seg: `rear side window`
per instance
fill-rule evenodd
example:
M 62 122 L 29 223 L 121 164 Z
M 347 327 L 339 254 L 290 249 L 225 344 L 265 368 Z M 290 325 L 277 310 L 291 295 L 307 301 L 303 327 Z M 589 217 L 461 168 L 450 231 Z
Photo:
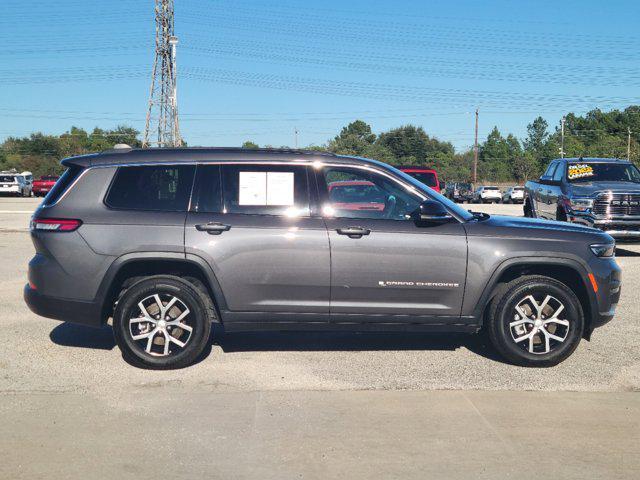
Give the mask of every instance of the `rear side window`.
M 166 211 L 187 211 L 195 169 L 194 165 L 157 165 L 151 166 L 120 167 L 117 172 L 104 202 L 111 208 L 129 210 Z
M 263 215 L 310 216 L 307 167 L 298 165 L 224 165 L 222 171 L 224 213 L 231 213 Z
M 76 166 L 70 166 L 58 180 L 46 196 L 42 205 L 49 206 L 57 202 L 79 176 L 83 170 L 83 168 Z

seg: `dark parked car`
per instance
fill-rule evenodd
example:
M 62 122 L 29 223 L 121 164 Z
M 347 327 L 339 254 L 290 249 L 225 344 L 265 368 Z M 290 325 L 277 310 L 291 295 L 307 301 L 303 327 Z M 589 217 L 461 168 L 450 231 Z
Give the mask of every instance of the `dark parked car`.
M 485 327 L 494 346 L 506 359 L 526 366 L 551 366 L 565 359 L 594 328 L 612 319 L 620 293 L 620 270 L 614 258 L 614 241 L 608 234 L 581 226 L 468 212 L 405 173 L 380 162 L 325 153 L 283 150 L 205 149 L 123 149 L 62 160 L 67 170 L 34 213 L 30 231 L 37 254 L 31 259 L 24 297 L 31 310 L 46 317 L 99 327 L 112 317 L 115 338 L 125 357 L 134 364 L 154 368 L 184 367 L 198 358 L 209 341 L 211 323 L 221 324 L 228 331 L 267 330 L 348 330 L 454 332 L 474 333 Z M 375 187 L 374 208 L 362 209 L 362 197 L 350 193 L 336 197 L 336 188 L 350 186 Z
M 452 182 L 447 184 L 444 195 L 455 202 L 460 203 L 471 202 L 473 195 L 473 186 L 471 183 L 463 182 Z
M 640 239 L 640 172 L 634 164 L 625 160 L 593 158 L 566 158 L 552 161 L 545 172 L 538 181 L 527 182 L 525 186 L 525 195 L 524 212 L 526 216 L 570 222 L 597 228 L 605 231 L 615 238 L 633 238 Z

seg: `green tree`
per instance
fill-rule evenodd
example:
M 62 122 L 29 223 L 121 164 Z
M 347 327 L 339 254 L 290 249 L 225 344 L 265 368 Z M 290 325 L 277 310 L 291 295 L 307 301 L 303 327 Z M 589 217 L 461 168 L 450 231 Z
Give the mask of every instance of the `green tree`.
M 376 143 L 387 148 L 396 159 L 400 165 L 418 165 L 430 167 L 435 167 L 435 157 L 439 154 L 443 154 L 453 158 L 454 150 L 452 143 L 444 142 L 429 136 L 422 127 L 417 127 L 413 125 L 405 125 L 379 135 Z
M 369 149 L 376 139 L 376 135 L 372 133 L 371 127 L 362 120 L 357 120 L 352 122 L 342 129 L 340 134 L 330 141 L 327 148 L 332 152 L 346 155 L 365 156 Z
M 497 127 L 495 127 L 489 134 L 486 141 L 481 145 L 479 155 L 479 177 L 488 181 L 509 181 L 513 178 L 512 165 L 515 156 L 519 154 L 516 144 L 516 142 L 519 148 L 519 142 L 511 135 L 505 139 L 500 133 Z
M 246 141 L 242 143 L 242 148 L 253 149 L 258 149 L 259 147 L 259 145 L 251 141 Z

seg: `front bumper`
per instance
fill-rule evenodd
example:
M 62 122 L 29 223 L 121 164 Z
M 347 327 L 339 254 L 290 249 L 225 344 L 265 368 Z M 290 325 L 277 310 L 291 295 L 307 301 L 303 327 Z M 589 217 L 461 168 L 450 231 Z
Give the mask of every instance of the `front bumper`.
M 19 185 L 14 185 L 16 186 L 4 187 L 0 188 L 0 194 L 7 193 L 15 194 L 19 194 L 22 193 L 21 189 Z
M 640 217 L 633 216 L 623 217 L 599 218 L 589 213 L 576 213 L 574 212 L 567 215 L 568 221 L 579 224 L 599 229 L 617 239 L 625 239 L 629 238 L 640 239 Z
M 44 296 L 37 291 L 26 284 L 23 291 L 24 300 L 30 310 L 38 315 L 48 318 L 84 325 L 98 327 L 102 326 L 101 311 L 100 306 L 94 303 Z

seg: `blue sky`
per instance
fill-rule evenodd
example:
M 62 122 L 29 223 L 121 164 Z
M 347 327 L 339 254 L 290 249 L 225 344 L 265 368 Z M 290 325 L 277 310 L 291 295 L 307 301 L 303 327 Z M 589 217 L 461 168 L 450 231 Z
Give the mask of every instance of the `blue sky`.
M 324 143 L 352 119 L 364 119 L 378 132 L 407 123 L 422 125 L 429 134 L 453 143 L 458 151 L 473 144 L 473 110 L 479 106 L 481 139 L 496 125 L 502 132 L 525 136 L 527 123 L 540 114 L 554 127 L 564 112 L 583 113 L 595 107 L 610 109 L 640 102 L 640 32 L 640 3 L 633 1 L 524 1 L 337 1 L 175 0 L 181 133 L 190 145 L 238 146 L 245 140 L 277 146 L 294 144 L 294 129 L 299 130 L 298 146 Z M 2 0 L 0 8 L 0 37 L 4 46 L 0 71 L 0 138 L 25 135 L 37 130 L 58 135 L 73 125 L 88 129 L 125 124 L 144 129 L 154 42 L 153 4 L 151 0 L 86 1 L 82 0 Z

